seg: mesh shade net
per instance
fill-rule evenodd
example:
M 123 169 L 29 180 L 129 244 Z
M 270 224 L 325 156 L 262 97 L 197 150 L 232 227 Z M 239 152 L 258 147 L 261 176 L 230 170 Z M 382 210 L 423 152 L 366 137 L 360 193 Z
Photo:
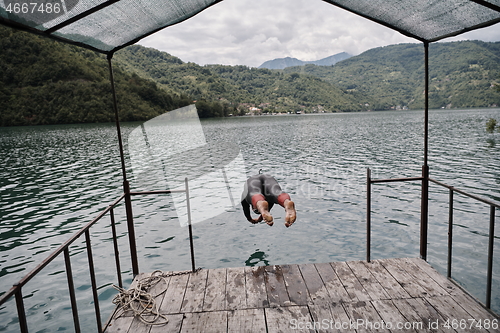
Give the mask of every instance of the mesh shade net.
M 111 0 L 107 1 L 89 0 L 0 0 L 0 23 L 9 26 L 50 37 L 105 53 L 111 53 L 157 31 L 185 20 L 222 0 Z M 340 7 L 391 28 L 418 40 L 430 42 L 500 22 L 500 0 L 339 0 L 322 0 L 328 3 Z M 310 0 L 312 5 L 319 0 Z
M 468 31 L 498 23 L 500 19 L 500 12 L 498 12 L 500 0 L 481 1 L 461 0 L 417 0 L 413 1 L 399 0 L 358 0 L 354 1 L 344 0 L 339 1 L 329 0 L 323 0 L 398 31 L 406 35 L 422 41 L 432 42 Z

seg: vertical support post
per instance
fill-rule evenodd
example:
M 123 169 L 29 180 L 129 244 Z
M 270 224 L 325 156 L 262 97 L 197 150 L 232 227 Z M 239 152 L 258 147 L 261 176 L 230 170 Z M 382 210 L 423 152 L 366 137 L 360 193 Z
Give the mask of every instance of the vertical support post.
M 492 205 L 490 205 L 490 219 L 489 234 L 488 257 L 487 279 L 486 302 L 486 306 L 489 310 L 491 307 L 491 297 L 492 283 L 493 261 L 494 237 L 495 215 L 495 207 Z
M 447 277 L 451 279 L 452 263 L 452 251 L 453 229 L 453 193 L 454 195 L 453 189 L 449 188 L 449 210 L 448 241 L 448 251 L 447 272 Z
M 114 112 L 118 138 L 123 178 L 123 187 L 125 195 L 125 203 L 130 249 L 133 275 L 135 276 L 139 274 L 136 244 L 131 200 L 129 183 L 127 179 L 123 145 L 119 120 L 116 93 L 113 74 L 112 61 L 113 53 L 109 53 L 107 57 L 110 75 L 110 79 L 112 91 Z
M 85 235 L 87 254 L 88 258 L 89 270 L 91 281 L 92 290 L 93 296 L 97 327 L 98 333 L 102 333 L 103 332 L 102 328 L 102 324 L 100 312 L 99 302 L 97 290 L 97 284 L 95 274 L 92 251 L 91 246 L 90 232 L 88 229 L 85 231 Z
M 115 259 L 117 274 L 118 284 L 120 288 L 123 288 L 123 285 L 121 275 L 121 271 L 119 255 L 119 250 L 118 246 L 116 228 L 115 226 L 114 211 L 112 207 L 110 210 L 111 227 L 112 229 L 113 241 L 114 249 Z
M 428 224 L 428 199 L 429 195 L 428 191 L 429 183 L 428 150 L 428 141 L 429 103 L 428 104 L 429 96 L 429 43 L 424 41 L 425 57 L 425 99 L 424 122 L 424 163 L 422 167 L 422 178 L 423 176 L 422 184 L 421 207 L 421 217 L 420 240 L 420 255 L 423 260 L 427 260 L 427 246 Z
M 28 328 L 26 316 L 23 299 L 22 293 L 22 289 L 19 285 L 15 284 L 14 287 L 18 287 L 18 288 L 15 294 L 16 303 L 20 328 L 21 333 L 28 333 Z
M 73 315 L 73 319 L 76 333 L 81 333 L 78 314 L 76 298 L 74 285 L 71 266 L 69 253 L 69 249 L 66 247 L 64 250 L 64 254 L 66 269 L 68 285 L 70 297 L 72 313 Z
M 186 176 L 185 181 L 186 200 L 187 206 L 188 226 L 189 233 L 190 247 L 191 256 L 192 270 L 193 274 L 196 270 L 195 266 L 194 247 L 192 231 L 191 215 L 190 210 L 189 189 L 188 184 L 188 179 Z
M 366 261 L 370 263 L 371 257 L 371 172 L 370 168 L 367 168 L 367 200 L 366 225 L 367 231 L 366 229 L 367 234 L 366 245 L 367 249 L 366 256 Z

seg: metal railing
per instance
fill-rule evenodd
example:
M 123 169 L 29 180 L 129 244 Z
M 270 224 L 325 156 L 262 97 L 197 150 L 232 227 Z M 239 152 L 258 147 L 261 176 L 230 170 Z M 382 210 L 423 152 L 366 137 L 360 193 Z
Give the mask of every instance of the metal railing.
M 57 249 L 53 252 L 34 269 L 18 282 L 0 298 L 0 306 L 7 302 L 14 296 L 15 298 L 20 328 L 22 333 L 28 332 L 28 325 L 22 291 L 24 286 L 55 259 L 63 253 L 71 307 L 75 332 L 81 332 L 71 262 L 69 247 L 78 239 L 85 234 L 85 242 L 88 260 L 89 269 L 93 298 L 97 329 L 99 333 L 103 332 L 103 325 L 101 316 L 98 296 L 95 270 L 93 260 L 92 248 L 90 234 L 90 228 L 94 225 L 109 213 L 110 218 L 118 286 L 123 288 L 120 260 L 114 214 L 114 209 L 128 194 L 123 194 L 97 215 L 92 221 L 88 223 Z M 190 242 L 192 271 L 195 272 L 194 250 L 190 210 L 188 180 L 186 177 L 185 182 L 185 190 L 172 190 L 140 192 L 130 192 L 129 195 L 166 194 L 184 192 L 186 193 L 189 236 Z M 132 258 L 132 265 L 138 261 Z M 138 266 L 132 269 L 138 272 Z
M 493 260 L 495 216 L 496 209 L 500 208 L 500 204 L 494 202 L 477 196 L 458 189 L 454 187 L 438 181 L 429 177 L 415 177 L 405 178 L 383 179 L 371 179 L 371 170 L 367 167 L 367 214 L 366 218 L 367 222 L 367 253 L 366 260 L 369 262 L 371 258 L 371 184 L 378 183 L 413 181 L 429 181 L 441 186 L 449 189 L 449 193 L 448 232 L 448 244 L 447 267 L 447 277 L 452 280 L 451 274 L 452 266 L 453 231 L 453 208 L 454 192 L 455 192 L 486 204 L 490 206 L 490 215 L 488 239 L 487 279 L 486 288 L 486 301 L 484 305 L 489 309 L 491 308 L 491 295 L 492 287 L 493 265 Z

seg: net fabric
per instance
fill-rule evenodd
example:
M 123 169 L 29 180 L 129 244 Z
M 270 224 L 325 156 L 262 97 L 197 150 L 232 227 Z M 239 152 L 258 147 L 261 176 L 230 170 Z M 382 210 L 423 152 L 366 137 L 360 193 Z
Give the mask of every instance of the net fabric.
M 19 23 L 40 32 L 44 32 L 95 8 L 100 6 L 103 7 L 53 32 L 52 36 L 86 46 L 106 53 L 122 46 L 133 42 L 147 35 L 163 28 L 180 22 L 192 16 L 216 3 L 221 0 L 166 0 L 162 1 L 140 0 L 122 0 L 118 1 L 92 0 L 0 0 L 0 17 L 5 18 L 1 22 L 8 25 L 9 21 Z M 23 13 L 23 9 L 18 5 L 14 11 L 13 4 L 21 1 L 50 4 L 53 8 L 57 3 L 58 13 L 44 14 L 28 6 L 28 13 Z
M 0 0 L 0 23 L 27 30 L 86 47 L 105 53 L 111 53 L 165 27 L 178 23 L 222 0 Z M 432 42 L 450 36 L 500 22 L 500 0 L 322 0 L 328 3 L 337 6 L 394 29 L 404 34 L 422 41 Z
M 115 48 L 128 43 L 151 32 L 184 20 L 194 15 L 201 10 L 211 5 L 215 1 L 199 1 L 193 0 L 185 1 L 152 1 L 122 0 L 61 29 L 55 33 L 63 37 L 71 36 L 71 39 L 109 51 Z
M 469 0 L 416 0 L 412 1 L 400 0 L 389 1 L 385 0 L 323 0 L 325 1 L 385 25 L 404 34 L 417 39 L 430 42 L 435 41 L 483 26 L 494 24 L 500 22 L 500 12 L 491 9 Z M 493 4 L 497 4 L 500 0 L 488 0 Z

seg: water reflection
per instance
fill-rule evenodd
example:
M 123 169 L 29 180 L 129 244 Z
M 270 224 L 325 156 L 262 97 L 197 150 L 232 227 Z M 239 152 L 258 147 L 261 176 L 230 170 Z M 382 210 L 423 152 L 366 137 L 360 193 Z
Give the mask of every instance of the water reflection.
M 268 257 L 265 253 L 265 252 L 257 250 L 252 254 L 251 254 L 249 258 L 245 261 L 245 265 L 250 267 L 257 266 L 265 266 L 269 265 L 269 261 L 265 259 Z

